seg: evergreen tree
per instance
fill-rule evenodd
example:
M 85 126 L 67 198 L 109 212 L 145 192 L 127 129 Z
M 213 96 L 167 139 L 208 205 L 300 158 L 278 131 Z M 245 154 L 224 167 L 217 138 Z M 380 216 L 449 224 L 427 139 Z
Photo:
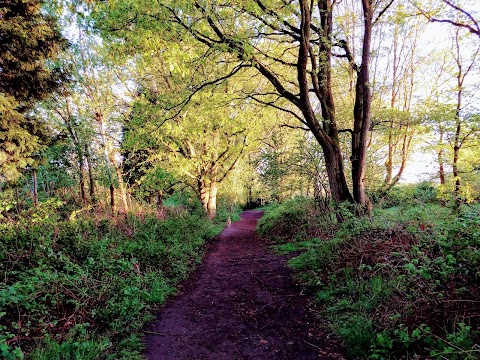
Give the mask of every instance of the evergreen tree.
M 13 180 L 19 176 L 21 170 L 27 165 L 33 163 L 33 155 L 42 149 L 42 141 L 39 136 L 38 128 L 43 127 L 34 119 L 28 115 L 36 101 L 43 99 L 56 90 L 66 79 L 66 72 L 52 65 L 62 49 L 66 47 L 67 43 L 62 37 L 56 23 L 56 19 L 41 12 L 42 0 L 7 0 L 0 2 L 0 181 L 6 181 Z

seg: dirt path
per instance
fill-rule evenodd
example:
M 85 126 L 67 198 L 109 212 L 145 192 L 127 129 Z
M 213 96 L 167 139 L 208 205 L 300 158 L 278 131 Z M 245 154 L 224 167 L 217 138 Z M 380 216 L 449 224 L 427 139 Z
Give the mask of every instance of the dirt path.
M 148 359 L 161 360 L 183 360 L 286 359 L 290 360 L 313 359 L 343 359 L 336 352 L 334 345 L 327 346 L 327 337 L 319 330 L 314 317 L 309 310 L 307 301 L 291 281 L 291 273 L 286 264 L 286 258 L 273 255 L 265 244 L 260 241 L 255 233 L 256 222 L 262 215 L 262 211 L 247 211 L 241 214 L 242 219 L 224 230 L 208 251 L 204 262 L 190 280 L 183 285 L 180 295 L 169 301 L 159 314 L 157 320 L 148 327 L 145 354 Z

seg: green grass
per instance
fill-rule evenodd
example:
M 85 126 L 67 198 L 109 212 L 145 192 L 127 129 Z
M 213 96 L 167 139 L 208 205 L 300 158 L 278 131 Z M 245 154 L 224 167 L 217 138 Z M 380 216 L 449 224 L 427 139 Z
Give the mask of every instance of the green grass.
M 176 284 L 187 276 L 201 261 L 205 242 L 216 234 L 211 222 L 198 215 L 186 215 L 161 220 L 152 215 L 141 218 L 132 216 L 116 218 L 81 218 L 71 221 L 63 221 L 43 219 L 35 224 L 2 225 L 0 229 L 0 359 L 20 359 L 24 357 L 35 359 L 139 359 L 142 350 L 140 329 L 151 317 L 150 312 L 174 293 Z
M 344 223 L 328 222 L 324 214 L 315 216 L 315 211 L 308 201 L 295 200 L 294 204 L 280 205 L 266 213 L 263 234 L 275 242 L 274 249 L 277 253 L 301 252 L 289 261 L 289 265 L 296 270 L 296 278 L 316 299 L 336 334 L 343 339 L 348 358 L 395 359 L 420 356 L 436 359 L 469 359 L 480 358 L 479 340 L 480 306 L 480 222 L 477 209 L 464 206 L 459 214 L 431 200 L 432 189 L 425 185 L 421 190 L 409 189 L 418 197 L 406 201 L 401 192 L 395 195 L 405 203 L 385 208 L 376 208 L 370 216 L 358 218 L 345 209 L 341 209 Z M 278 237 L 278 228 L 288 236 Z M 295 215 L 291 213 L 303 206 Z M 321 237 L 310 236 L 319 233 Z

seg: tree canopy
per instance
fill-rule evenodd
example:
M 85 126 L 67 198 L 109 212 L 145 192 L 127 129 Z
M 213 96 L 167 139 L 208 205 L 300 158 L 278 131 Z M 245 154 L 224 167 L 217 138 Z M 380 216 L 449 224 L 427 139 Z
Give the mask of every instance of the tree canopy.
M 44 13 L 41 8 L 42 0 L 14 0 L 0 2 L 0 158 L 0 171 L 2 180 L 13 180 L 18 178 L 20 170 L 33 161 L 32 156 L 42 148 L 41 133 L 39 119 L 34 119 L 28 112 L 37 101 L 46 97 L 58 88 L 62 82 L 66 80 L 66 72 L 56 66 L 55 61 L 67 44 L 66 40 L 61 35 L 55 18 Z

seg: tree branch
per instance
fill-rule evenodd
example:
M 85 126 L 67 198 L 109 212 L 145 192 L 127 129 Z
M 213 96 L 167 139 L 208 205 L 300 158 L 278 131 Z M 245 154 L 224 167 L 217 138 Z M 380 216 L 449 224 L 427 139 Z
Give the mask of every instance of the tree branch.
M 395 0 L 391 0 L 389 4 L 387 4 L 383 10 L 382 10 L 374 21 L 373 24 L 375 25 L 377 22 L 383 15 L 391 6 Z
M 255 95 L 247 95 L 247 98 L 250 98 L 255 101 L 261 104 L 272 107 L 276 109 L 287 113 L 293 116 L 303 124 L 307 126 L 307 123 L 299 116 L 294 112 L 290 110 L 281 107 L 277 105 L 276 106 L 274 101 L 269 102 L 265 101 L 263 101 L 255 97 Z
M 300 126 L 296 126 L 287 124 L 281 124 L 280 127 L 284 127 L 293 129 L 297 129 L 302 130 L 307 132 L 311 131 L 309 130 L 311 129 Z

